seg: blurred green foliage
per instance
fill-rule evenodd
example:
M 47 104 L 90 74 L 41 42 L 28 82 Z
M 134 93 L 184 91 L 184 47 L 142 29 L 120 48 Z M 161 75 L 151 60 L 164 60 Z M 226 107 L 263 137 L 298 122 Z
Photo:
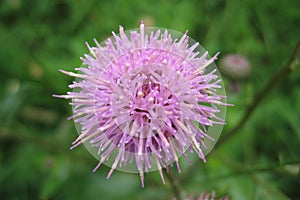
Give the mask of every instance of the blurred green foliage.
M 118 32 L 118 26 L 123 25 L 126 30 L 138 27 L 140 20 L 144 19 L 147 25 L 169 28 L 182 32 L 188 29 L 191 37 L 198 41 L 212 54 L 220 51 L 222 55 L 236 53 L 246 56 L 251 63 L 253 72 L 251 78 L 243 83 L 239 92 L 227 91 L 228 101 L 236 105 L 228 109 L 224 133 L 236 125 L 246 108 L 270 77 L 286 64 L 300 36 L 300 5 L 298 0 L 265 0 L 248 0 L 244 1 L 234 0 L 185 0 L 147 1 L 122 0 L 1 0 L 0 8 L 0 101 L 0 199 L 170 199 L 172 195 L 169 181 L 163 186 L 157 173 L 146 174 L 146 188 L 141 189 L 138 175 L 115 172 L 109 181 L 105 178 L 109 169 L 103 165 L 95 174 L 91 172 L 97 161 L 82 147 L 69 151 L 70 143 L 77 135 L 72 121 L 67 121 L 66 117 L 71 115 L 71 108 L 66 101 L 53 98 L 51 94 L 65 94 L 68 90 L 67 86 L 73 79 L 58 72 L 58 69 L 72 70 L 82 64 L 79 57 L 88 52 L 84 42 L 88 42 L 92 45 L 95 37 L 99 42 L 111 35 L 111 31 Z M 191 168 L 182 161 L 183 169 L 182 175 L 174 171 L 174 176 L 181 180 L 183 189 L 188 193 L 199 194 L 203 191 L 216 191 L 219 196 L 228 194 L 231 199 L 300 199 L 300 175 L 299 169 L 300 157 L 300 89 L 300 74 L 298 70 L 282 81 L 257 109 L 243 128 L 227 142 L 208 155 L 208 161 L 205 165 L 192 155 L 193 164 Z M 226 87 L 230 88 L 230 81 L 224 78 Z

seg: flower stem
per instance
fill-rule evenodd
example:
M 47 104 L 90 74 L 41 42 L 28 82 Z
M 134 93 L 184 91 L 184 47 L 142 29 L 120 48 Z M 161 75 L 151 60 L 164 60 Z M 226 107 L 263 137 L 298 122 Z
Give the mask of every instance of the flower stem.
M 182 200 L 184 199 L 182 189 L 180 183 L 178 179 L 176 180 L 173 175 L 171 170 L 169 168 L 169 171 L 165 173 L 166 176 L 170 183 L 171 187 L 172 190 L 176 199 L 177 200 Z
M 297 68 L 299 68 L 300 63 L 299 59 L 300 53 L 300 41 L 299 41 L 296 46 L 291 57 L 286 65 L 280 69 L 277 73 L 272 76 L 264 87 L 257 95 L 254 100 L 249 106 L 246 110 L 245 113 L 241 119 L 235 127 L 234 127 L 222 136 L 221 137 L 216 145 L 215 149 L 218 148 L 223 145 L 231 138 L 245 125 L 247 121 L 251 116 L 254 111 L 257 107 L 262 101 L 271 91 L 279 82 L 293 71 L 297 70 Z M 180 180 L 182 181 L 180 182 L 185 182 L 187 178 L 191 176 L 193 170 L 189 170 L 187 173 L 182 175 Z M 193 162 L 189 169 L 193 169 L 197 167 L 197 162 Z M 215 152 L 214 150 L 212 153 Z
M 246 123 L 253 113 L 254 111 L 257 107 L 262 101 L 272 90 L 280 81 L 286 77 L 299 66 L 300 45 L 300 41 L 299 41 L 291 57 L 290 58 L 288 63 L 283 67 L 275 74 L 272 76 L 264 87 L 257 95 L 254 100 L 249 106 L 246 110 L 245 113 L 237 125 L 230 130 L 222 137 L 220 139 L 217 146 L 220 146 L 224 144 L 227 140 L 235 135 Z

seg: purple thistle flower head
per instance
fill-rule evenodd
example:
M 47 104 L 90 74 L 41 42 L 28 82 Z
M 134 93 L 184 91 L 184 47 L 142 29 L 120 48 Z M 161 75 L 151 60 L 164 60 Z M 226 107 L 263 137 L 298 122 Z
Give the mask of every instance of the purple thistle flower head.
M 194 151 L 205 163 L 205 156 L 211 149 L 218 138 L 224 124 L 225 108 L 227 104 L 223 102 L 225 94 L 220 77 L 214 64 L 217 56 L 207 59 L 208 53 L 203 51 L 197 43 L 190 39 L 187 35 L 164 29 L 145 28 L 142 21 L 139 29 L 124 32 L 121 26 L 119 36 L 113 32 L 113 36 L 100 44 L 95 39 L 96 47 L 90 47 L 87 43 L 90 53 L 82 58 L 83 66 L 76 69 L 78 73 L 60 71 L 66 74 L 78 78 L 69 87 L 74 88 L 73 92 L 69 92 L 65 95 L 55 95 L 56 97 L 72 99 L 73 115 L 69 118 L 74 119 L 80 136 L 73 142 L 71 149 L 83 143 L 93 155 L 99 160 L 99 164 L 95 167 L 96 171 L 102 163 L 112 166 L 107 178 L 109 178 L 115 169 L 139 173 L 144 187 L 144 173 L 158 169 L 164 183 L 162 168 L 166 168 L 175 162 L 180 172 L 179 158 L 182 154 L 187 158 L 186 150 Z

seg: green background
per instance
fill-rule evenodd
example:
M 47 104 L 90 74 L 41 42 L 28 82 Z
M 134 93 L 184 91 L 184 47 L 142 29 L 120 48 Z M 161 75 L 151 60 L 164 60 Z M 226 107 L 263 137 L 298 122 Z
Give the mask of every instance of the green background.
M 158 172 L 153 172 L 145 176 L 145 189 L 141 188 L 139 176 L 116 171 L 109 180 L 105 180 L 109 169 L 103 165 L 95 174 L 91 171 L 98 162 L 82 146 L 70 151 L 69 147 L 77 135 L 73 122 L 65 119 L 72 114 L 69 101 L 53 98 L 51 94 L 65 94 L 73 79 L 58 72 L 59 69 L 72 71 L 81 65 L 80 57 L 89 52 L 84 43 L 89 42 L 93 47 L 93 38 L 101 41 L 111 35 L 111 31 L 118 32 L 118 26 L 122 25 L 126 30 L 138 27 L 142 18 L 147 25 L 167 28 L 183 32 L 188 29 L 189 35 L 209 51 L 211 55 L 221 51 L 220 57 L 234 53 L 243 54 L 252 65 L 252 75 L 248 80 L 241 83 L 241 90 L 237 92 L 229 90 L 231 81 L 224 77 L 229 102 L 236 106 L 228 108 L 226 123 L 223 136 L 238 123 L 245 110 L 272 76 L 287 63 L 300 36 L 300 4 L 298 0 L 265 0 L 226 0 L 207 0 L 203 1 L 191 0 L 180 1 L 170 0 L 163 1 L 103 0 L 1 0 L 0 5 L 0 172 L 0 199 L 171 199 L 173 195 L 169 181 L 162 185 Z M 182 158 L 183 171 L 179 175 L 174 168 L 173 176 L 181 182 L 181 186 L 186 194 L 192 193 L 196 195 L 204 191 L 215 191 L 218 196 L 228 195 L 232 199 L 300 199 L 300 174 L 299 170 L 300 156 L 300 70 L 295 70 L 278 84 L 258 106 L 245 125 L 234 135 L 208 155 L 206 165 L 195 157 L 190 168 Z

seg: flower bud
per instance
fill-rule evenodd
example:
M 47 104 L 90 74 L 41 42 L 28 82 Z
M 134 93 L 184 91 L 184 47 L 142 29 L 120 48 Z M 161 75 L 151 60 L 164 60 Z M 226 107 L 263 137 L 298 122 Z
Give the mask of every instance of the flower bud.
M 220 69 L 221 73 L 225 75 L 227 77 L 233 80 L 239 81 L 247 79 L 250 76 L 251 72 L 251 67 L 249 62 L 244 56 L 237 54 L 228 54 L 221 59 L 220 64 Z

